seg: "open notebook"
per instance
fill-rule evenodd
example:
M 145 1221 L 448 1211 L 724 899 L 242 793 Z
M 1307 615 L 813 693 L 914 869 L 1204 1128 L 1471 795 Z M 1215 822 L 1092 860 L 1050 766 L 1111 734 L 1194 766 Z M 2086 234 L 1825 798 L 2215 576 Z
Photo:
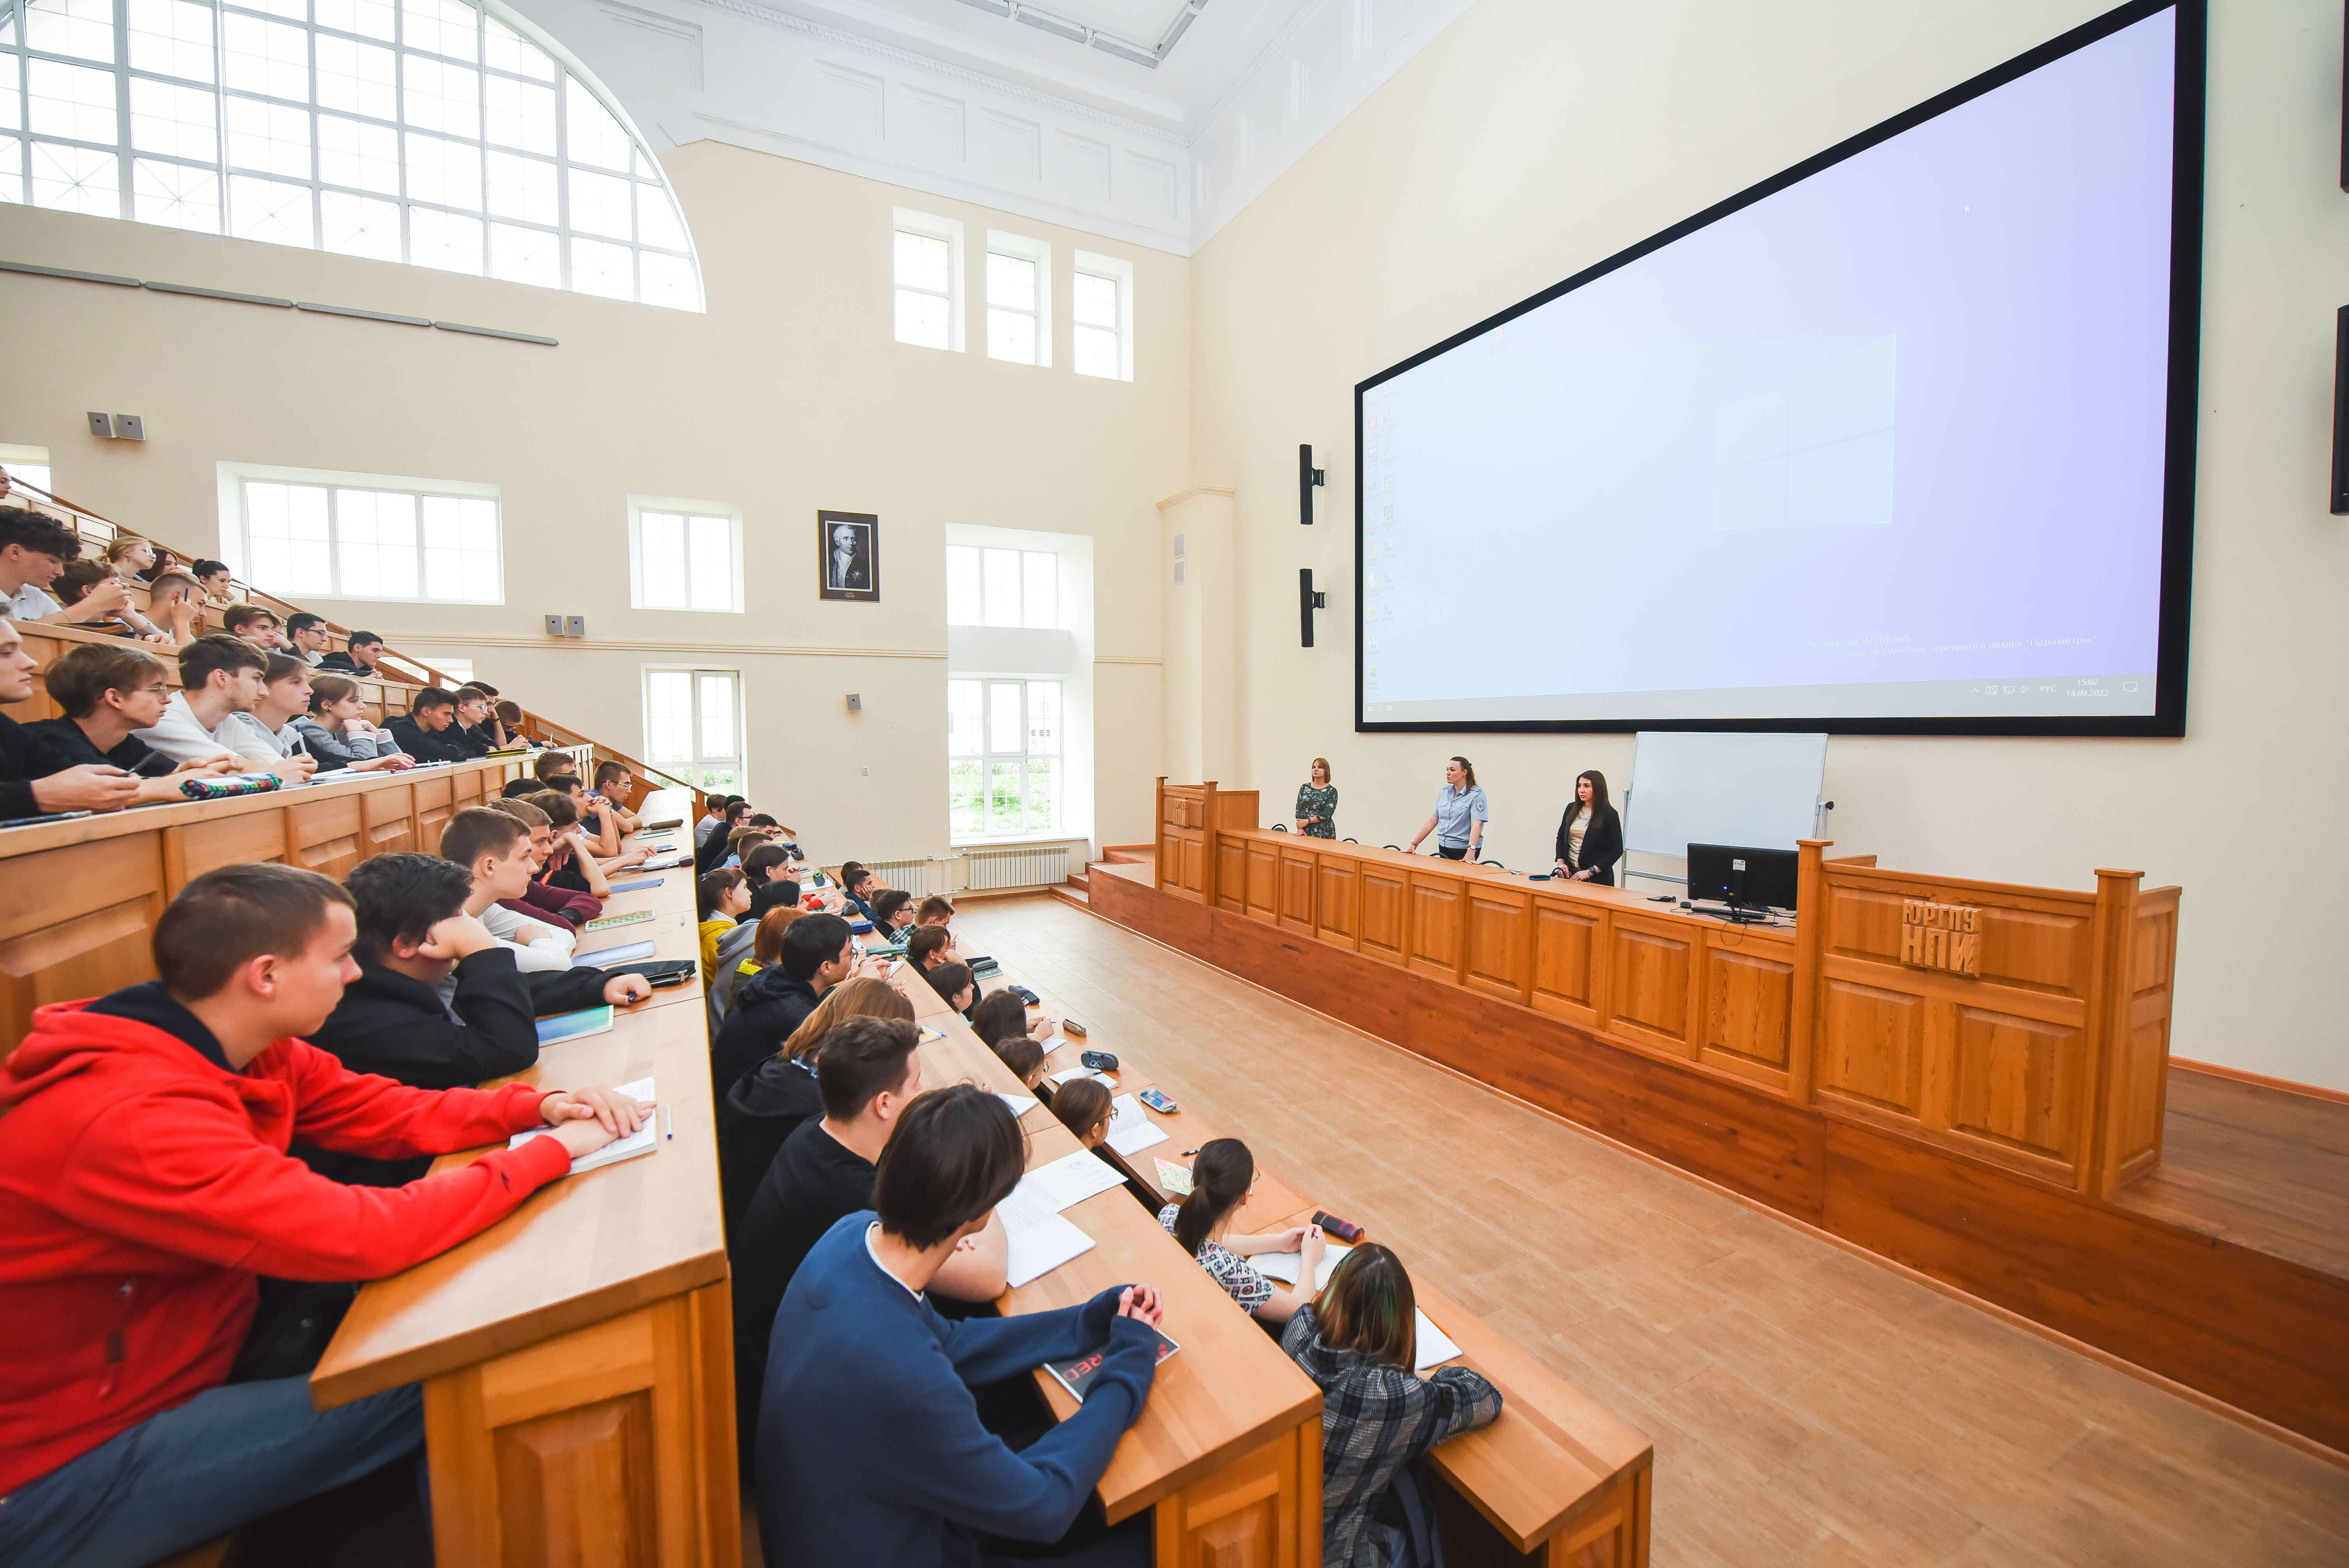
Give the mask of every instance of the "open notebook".
M 657 1150 L 658 1114 L 649 1112 L 636 1133 L 616 1140 L 589 1154 L 573 1159 L 570 1170 L 574 1175 Z M 648 1105 L 655 1101 L 655 1079 L 648 1078 L 618 1086 L 618 1091 Z M 513 1134 L 508 1147 L 518 1147 L 533 1139 L 552 1133 L 553 1128 L 542 1127 Z

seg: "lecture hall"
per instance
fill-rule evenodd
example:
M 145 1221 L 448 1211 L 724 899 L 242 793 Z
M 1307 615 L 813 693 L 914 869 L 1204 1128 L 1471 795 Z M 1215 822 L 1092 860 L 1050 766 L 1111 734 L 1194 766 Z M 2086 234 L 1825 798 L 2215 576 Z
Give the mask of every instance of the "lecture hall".
M 0 1563 L 11 1568 L 2336 1568 L 2349 1563 L 2349 1033 L 2331 1005 L 2341 942 L 2284 897 L 2342 861 L 2349 504 L 2349 16 L 2314 0 L 0 0 Z

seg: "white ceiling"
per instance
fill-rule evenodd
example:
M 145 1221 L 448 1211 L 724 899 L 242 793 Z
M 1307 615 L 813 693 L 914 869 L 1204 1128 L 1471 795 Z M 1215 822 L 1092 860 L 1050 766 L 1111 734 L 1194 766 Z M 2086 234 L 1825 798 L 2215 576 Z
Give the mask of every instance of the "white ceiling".
M 543 30 L 611 90 L 655 149 L 717 139 L 1185 254 L 1192 252 L 1475 0 L 501 0 Z M 1002 13 L 1020 9 L 1155 50 L 1185 9 L 1194 18 L 1154 67 Z

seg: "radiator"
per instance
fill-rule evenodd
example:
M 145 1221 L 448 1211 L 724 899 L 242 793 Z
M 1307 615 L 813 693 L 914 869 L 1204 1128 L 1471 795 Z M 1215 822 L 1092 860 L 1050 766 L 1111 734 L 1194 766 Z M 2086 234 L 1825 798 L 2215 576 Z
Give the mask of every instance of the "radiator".
M 1050 886 L 1067 881 L 1068 847 L 1064 845 L 968 851 L 965 857 L 966 886 L 972 891 Z
M 929 895 L 928 874 L 929 862 L 923 860 L 900 861 L 881 861 L 866 862 L 866 869 L 877 875 L 890 887 L 903 890 L 919 899 Z

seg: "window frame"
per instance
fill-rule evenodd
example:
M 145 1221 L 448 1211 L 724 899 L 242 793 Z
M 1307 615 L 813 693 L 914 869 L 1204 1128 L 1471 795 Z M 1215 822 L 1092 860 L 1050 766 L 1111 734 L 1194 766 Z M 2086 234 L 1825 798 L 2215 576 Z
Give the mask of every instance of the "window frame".
M 1095 376 L 1082 369 L 1075 348 L 1077 333 L 1093 328 L 1077 323 L 1074 316 L 1075 280 L 1071 280 L 1071 368 L 1076 374 L 1096 379 L 1112 379 L 1131 383 L 1133 379 L 1133 268 L 1131 261 L 1079 250 L 1072 253 L 1072 273 L 1110 282 L 1115 286 L 1117 297 L 1118 369 L 1114 377 Z
M 186 231 L 234 238 L 254 223 L 236 210 L 241 198 L 282 200 L 286 218 L 299 205 L 307 237 L 253 232 L 252 239 L 330 253 L 357 255 L 665 308 L 706 312 L 706 285 L 682 205 L 648 143 L 615 98 L 578 61 L 528 19 L 496 0 L 447 0 L 474 15 L 471 58 L 410 41 L 409 6 L 394 3 L 389 39 L 274 13 L 260 0 L 192 0 L 211 18 L 209 77 L 174 74 L 181 59 L 133 61 L 135 31 L 126 0 L 110 0 L 111 57 L 100 61 L 34 47 L 26 0 L 15 0 L 17 43 L 0 46 L 0 72 L 26 93 L 18 127 L 0 130 L 0 185 L 13 182 L 23 205 L 36 206 L 37 148 L 50 147 L 113 170 L 114 200 L 92 214 L 171 228 L 174 208 L 211 217 Z M 28 88 L 40 62 L 111 74 L 112 143 L 34 127 Z M 184 92 L 209 96 L 211 157 L 181 145 L 140 146 L 137 121 L 164 119 L 134 108 L 141 82 L 175 101 Z M 322 79 L 345 79 L 324 61 L 320 43 L 389 51 L 391 77 L 383 105 L 325 104 Z M 328 180 L 323 127 L 330 120 L 389 138 L 390 187 Z M 447 142 L 470 158 L 481 201 L 471 209 L 414 193 L 413 140 Z M 552 91 L 549 150 L 489 139 L 498 82 Z M 302 61 L 272 60 L 284 70 L 260 85 L 229 82 L 233 24 L 299 30 Z M 288 127 L 298 115 L 305 139 L 302 170 L 233 160 L 233 112 Z M 492 211 L 490 161 L 504 155 L 549 170 L 554 195 L 551 216 Z M 628 187 L 628 236 L 574 225 L 571 197 L 579 174 L 614 179 Z M 571 136 L 573 87 L 616 123 L 629 148 L 623 168 L 585 160 Z M 553 279 L 501 275 L 500 227 L 553 242 Z M 449 217 L 479 226 L 475 264 L 444 268 L 424 258 L 427 231 Z M 419 87 L 446 67 L 472 74 L 471 103 L 455 98 L 460 122 L 449 128 L 410 114 L 439 96 Z M 627 294 L 584 286 L 577 259 L 580 242 L 627 250 Z M 330 211 L 347 208 L 354 234 L 377 232 L 361 221 L 365 202 L 388 205 L 391 248 L 328 247 Z M 647 299 L 647 256 L 683 261 L 690 278 L 690 300 Z M 494 59 L 493 22 L 546 61 L 548 77 Z M 647 191 L 667 202 L 677 242 L 647 237 Z M 191 183 L 210 182 L 209 206 L 182 200 Z M 280 96 L 299 77 L 307 97 Z M 92 211 L 92 205 L 64 202 L 51 210 Z M 141 196 L 150 175 L 159 188 Z
M 222 461 L 218 466 L 223 555 L 237 581 L 273 595 L 311 602 L 500 605 L 507 603 L 504 571 L 503 506 L 501 487 L 493 483 L 305 469 Z M 494 508 L 496 594 L 487 598 L 449 598 L 420 593 L 409 596 L 287 589 L 255 581 L 245 500 L 245 486 L 254 482 L 323 487 L 328 490 L 328 558 L 333 579 L 339 587 L 341 569 L 337 514 L 331 491 L 344 489 L 441 498 L 488 500 Z M 425 580 L 419 505 L 418 551 L 419 588 Z
M 978 553 L 979 620 L 955 620 L 950 589 L 946 618 L 947 625 L 1006 630 L 1066 630 L 1063 604 L 1061 552 L 998 545 L 962 544 L 949 542 L 945 547 L 947 551 L 969 550 Z M 988 620 L 985 555 L 990 550 L 1006 552 L 1019 558 L 1019 618 L 1005 624 Z M 1028 559 L 1032 556 L 1046 556 L 1053 562 L 1053 611 L 1051 622 L 1042 626 L 1032 626 L 1028 618 Z
M 982 674 L 961 672 L 948 676 L 947 789 L 949 847 L 988 845 L 1022 841 L 1047 841 L 1068 837 L 1069 793 L 1071 773 L 1069 752 L 1070 677 L 1062 675 Z M 992 806 L 989 782 L 996 764 L 1017 759 L 1022 769 L 1020 826 L 998 831 L 963 832 L 954 826 L 954 769 L 960 764 L 977 764 L 982 822 Z M 952 751 L 952 686 L 960 682 L 979 687 L 979 749 L 976 754 L 957 755 Z M 1017 752 L 998 751 L 992 747 L 990 712 L 996 686 L 1011 684 L 1019 686 L 1021 749 Z M 1030 688 L 1047 684 L 1058 688 L 1059 711 L 1054 728 L 1055 749 L 1042 753 L 1030 748 L 1033 735 Z M 1029 763 L 1041 759 L 1057 764 L 1051 800 L 1052 821 L 1041 828 L 1028 825 L 1030 789 Z
M 690 614 L 743 614 L 746 607 L 743 561 L 744 526 L 742 510 L 726 503 L 669 497 L 630 494 L 626 499 L 630 607 L 636 609 L 681 612 Z M 646 595 L 641 519 L 647 511 L 725 519 L 729 524 L 730 545 L 729 575 L 730 603 L 720 607 L 652 603 Z M 690 597 L 691 571 L 689 555 L 687 572 L 688 592 Z
M 693 787 L 712 791 L 724 788 L 730 793 L 747 794 L 748 735 L 745 679 L 740 666 L 706 664 L 653 663 L 641 666 L 639 686 L 643 753 L 646 764 Z M 693 740 L 691 758 L 665 758 L 655 755 L 653 719 L 653 679 L 656 674 L 687 675 L 689 708 L 686 722 Z M 701 756 L 701 676 L 724 675 L 733 682 L 735 755 L 731 759 L 707 759 Z M 714 766 L 730 767 L 734 776 L 730 786 L 704 781 L 703 772 Z
M 993 352 L 991 325 L 989 321 L 988 357 L 1000 363 L 1050 369 L 1053 364 L 1052 247 L 1048 242 L 990 228 L 987 232 L 987 255 L 1030 263 L 1035 267 L 1036 293 L 1034 304 L 1036 358 L 1030 362 L 999 357 Z M 986 289 L 985 308 L 989 317 L 999 308 L 1009 314 L 1022 314 L 1014 306 L 998 306 L 994 302 L 990 285 Z
M 948 247 L 948 339 L 945 352 L 965 352 L 965 252 L 963 222 L 904 208 L 893 208 L 888 271 L 890 284 L 890 316 L 893 341 L 917 348 L 932 348 L 929 345 L 910 342 L 895 335 L 895 301 L 902 285 L 897 282 L 895 261 L 895 236 L 900 232 L 946 242 Z M 916 288 L 909 291 L 936 297 L 928 291 Z

